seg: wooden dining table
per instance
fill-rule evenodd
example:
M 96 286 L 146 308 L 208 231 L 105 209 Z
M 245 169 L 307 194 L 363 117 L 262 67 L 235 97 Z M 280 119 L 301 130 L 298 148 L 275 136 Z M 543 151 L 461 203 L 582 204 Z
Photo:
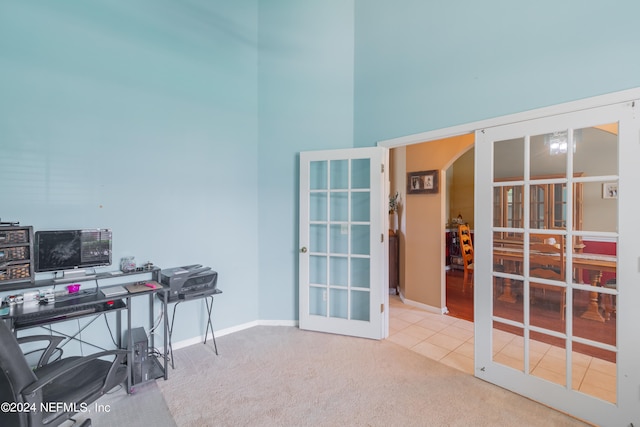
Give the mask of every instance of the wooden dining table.
M 590 284 L 595 287 L 602 286 L 601 280 L 603 272 L 616 272 L 617 264 L 617 257 L 613 255 L 609 255 L 586 253 L 572 253 L 572 264 L 574 269 L 585 270 L 589 272 Z M 523 259 L 523 250 L 521 246 L 497 246 L 493 248 L 493 258 L 495 263 L 503 263 L 505 260 L 517 263 L 522 263 Z M 581 316 L 582 318 L 601 322 L 605 322 L 605 318 L 599 313 L 598 292 L 594 291 L 590 291 L 589 300 L 587 309 Z M 511 290 L 511 281 L 506 278 L 503 293 L 498 299 L 502 301 L 515 303 L 516 299 Z M 515 270 L 505 272 L 509 273 L 519 273 Z M 553 255 L 544 253 L 551 257 Z M 581 277 L 580 273 L 577 277 Z

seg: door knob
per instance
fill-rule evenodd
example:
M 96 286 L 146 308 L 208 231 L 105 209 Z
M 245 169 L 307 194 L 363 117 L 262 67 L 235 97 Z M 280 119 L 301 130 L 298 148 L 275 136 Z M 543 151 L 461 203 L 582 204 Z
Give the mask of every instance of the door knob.
M 307 248 L 306 247 L 302 247 L 300 250 L 300 252 L 305 253 L 307 252 Z

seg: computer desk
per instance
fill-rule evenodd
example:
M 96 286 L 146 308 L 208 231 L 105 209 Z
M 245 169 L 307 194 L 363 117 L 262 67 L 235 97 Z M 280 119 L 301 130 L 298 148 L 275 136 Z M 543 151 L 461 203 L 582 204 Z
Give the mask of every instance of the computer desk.
M 132 334 L 127 334 L 128 340 L 124 347 L 122 341 L 122 312 L 127 311 L 126 327 L 129 332 L 132 328 L 132 300 L 147 295 L 149 304 L 149 345 L 151 349 L 155 348 L 154 313 L 154 297 L 159 294 L 163 294 L 164 298 L 160 298 L 163 305 L 163 331 L 165 347 L 169 340 L 169 328 L 167 316 L 167 300 L 169 288 L 161 284 L 157 280 L 160 269 L 155 268 L 152 272 L 146 271 L 140 273 L 151 273 L 153 281 L 157 286 L 141 292 L 129 293 L 116 296 L 106 297 L 100 290 L 111 286 L 100 287 L 91 292 L 81 291 L 77 295 L 71 294 L 44 305 L 36 303 L 18 304 L 11 305 L 9 314 L 2 316 L 0 319 L 6 321 L 17 337 L 18 331 L 38 327 L 43 327 L 48 331 L 67 338 L 60 344 L 60 348 L 74 340 L 101 350 L 105 349 L 88 341 L 76 337 L 103 314 L 116 312 L 117 348 L 124 348 L 130 349 L 131 353 L 127 360 L 129 372 L 127 379 L 127 393 L 134 393 L 136 384 L 132 384 L 134 352 L 133 339 Z M 71 336 L 53 329 L 52 325 L 62 322 L 88 317 L 92 319 Z M 168 353 L 165 348 L 162 365 L 156 357 L 152 357 L 153 366 L 154 380 L 161 377 L 168 380 Z M 40 281 L 33 286 L 47 287 L 52 284 L 48 281 Z M 117 286 L 125 286 L 139 281 L 119 283 Z M 114 277 L 111 275 L 96 278 L 100 279 Z M 83 282 L 79 278 L 76 282 Z

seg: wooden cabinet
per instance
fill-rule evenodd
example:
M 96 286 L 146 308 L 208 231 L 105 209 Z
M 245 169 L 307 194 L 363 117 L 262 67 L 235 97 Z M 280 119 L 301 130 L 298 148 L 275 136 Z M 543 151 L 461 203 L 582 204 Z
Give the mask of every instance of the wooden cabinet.
M 566 214 L 567 210 L 567 183 L 537 183 L 533 180 L 529 188 L 529 228 L 534 229 L 565 229 L 567 224 Z M 514 183 L 523 179 L 521 178 L 500 179 L 495 182 L 515 182 L 504 185 L 494 187 L 493 204 L 493 227 L 518 228 L 524 228 L 524 184 Z M 573 189 L 573 229 L 582 230 L 582 183 L 575 183 Z M 552 180 L 560 178 L 559 176 L 544 176 L 535 178 Z M 513 238 L 515 233 L 505 233 L 504 238 Z
M 398 235 L 393 231 L 389 229 L 389 292 L 393 294 L 397 294 L 399 289 L 399 246 Z
M 447 229 L 445 238 L 446 244 L 446 258 L 445 265 L 451 269 L 457 269 L 461 270 L 464 268 L 460 250 L 458 235 L 456 229 Z

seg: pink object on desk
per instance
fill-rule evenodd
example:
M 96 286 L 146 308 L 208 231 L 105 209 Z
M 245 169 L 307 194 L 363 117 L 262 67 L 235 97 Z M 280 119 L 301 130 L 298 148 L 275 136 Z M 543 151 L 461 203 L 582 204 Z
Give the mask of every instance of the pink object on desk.
M 81 285 L 79 284 L 71 284 L 66 287 L 69 293 L 75 293 L 79 291 Z

